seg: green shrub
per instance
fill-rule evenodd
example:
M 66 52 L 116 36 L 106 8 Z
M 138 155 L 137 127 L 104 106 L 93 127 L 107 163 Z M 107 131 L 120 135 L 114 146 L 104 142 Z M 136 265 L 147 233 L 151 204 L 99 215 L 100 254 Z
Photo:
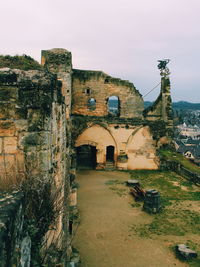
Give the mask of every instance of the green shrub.
M 41 70 L 43 67 L 35 60 L 31 57 L 24 54 L 25 55 L 19 56 L 17 55 L 13 56 L 5 55 L 7 56 L 0 55 L 0 68 L 5 68 L 5 67 L 13 69 L 30 70 Z

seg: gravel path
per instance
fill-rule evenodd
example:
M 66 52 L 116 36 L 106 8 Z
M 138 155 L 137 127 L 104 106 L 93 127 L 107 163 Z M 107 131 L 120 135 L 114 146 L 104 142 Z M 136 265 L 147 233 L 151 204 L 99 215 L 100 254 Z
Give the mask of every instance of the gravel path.
M 140 209 L 131 207 L 130 202 L 134 202 L 128 194 L 121 196 L 109 188 L 111 186 L 104 184 L 109 180 L 117 180 L 124 181 L 130 178 L 128 172 L 112 172 L 85 170 L 78 172 L 77 179 L 80 186 L 78 190 L 78 203 L 81 217 L 81 221 L 72 245 L 79 250 L 81 257 L 82 267 L 175 267 L 184 267 L 188 265 L 177 260 L 166 242 L 161 239 L 143 239 L 135 235 L 130 232 L 130 227 L 132 223 L 144 223 L 145 221 L 148 223 L 151 217 Z

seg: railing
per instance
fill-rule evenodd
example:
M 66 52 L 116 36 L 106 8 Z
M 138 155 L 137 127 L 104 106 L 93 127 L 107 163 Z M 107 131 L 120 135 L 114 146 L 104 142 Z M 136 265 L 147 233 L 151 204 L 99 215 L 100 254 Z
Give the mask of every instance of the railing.
M 200 185 L 200 175 L 191 171 L 183 166 L 183 165 L 178 162 L 175 161 L 171 161 L 164 159 L 161 162 L 161 169 L 166 170 L 172 170 L 179 174 L 180 175 L 184 176 L 186 179 L 196 184 L 196 185 Z

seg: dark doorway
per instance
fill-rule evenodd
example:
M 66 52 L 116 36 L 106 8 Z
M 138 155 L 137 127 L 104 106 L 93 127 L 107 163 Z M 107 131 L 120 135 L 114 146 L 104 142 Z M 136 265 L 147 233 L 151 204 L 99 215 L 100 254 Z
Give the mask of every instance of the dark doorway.
M 77 167 L 80 169 L 95 169 L 96 167 L 96 147 L 94 146 L 87 145 L 83 145 L 78 147 L 77 148 Z
M 106 161 L 114 161 L 114 146 L 107 146 L 106 151 Z

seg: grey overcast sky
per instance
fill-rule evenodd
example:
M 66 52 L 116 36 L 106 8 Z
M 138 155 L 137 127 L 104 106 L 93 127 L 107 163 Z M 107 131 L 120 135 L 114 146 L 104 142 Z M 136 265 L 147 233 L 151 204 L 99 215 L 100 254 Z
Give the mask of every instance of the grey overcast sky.
M 160 82 L 159 72 L 157 68 L 157 59 L 170 58 L 169 66 L 171 73 L 172 96 L 174 101 L 182 100 L 200 103 L 200 0 L 74 0 L 1 0 L 0 11 L 0 23 L 1 27 L 0 54 L 27 54 L 40 61 L 40 54 L 42 49 L 65 48 L 73 53 L 73 68 L 101 70 L 109 74 L 123 79 L 130 80 L 143 95 Z M 159 92 L 158 88 L 144 100 L 155 100 Z

